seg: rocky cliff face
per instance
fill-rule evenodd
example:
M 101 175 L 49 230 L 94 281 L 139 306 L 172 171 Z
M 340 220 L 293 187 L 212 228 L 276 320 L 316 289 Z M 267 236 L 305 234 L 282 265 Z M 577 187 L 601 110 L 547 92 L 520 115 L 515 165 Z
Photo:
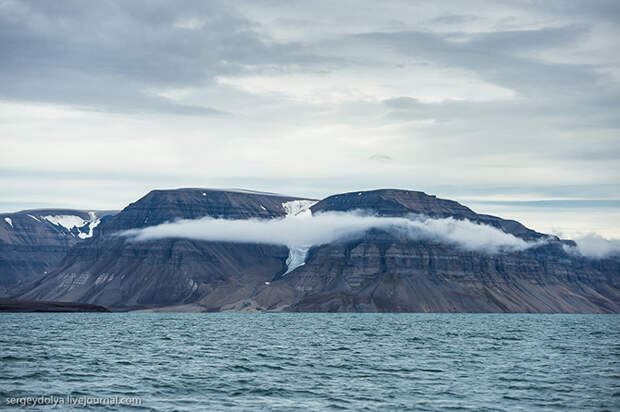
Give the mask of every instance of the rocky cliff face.
M 325 245 L 311 249 L 305 264 L 289 274 L 261 288 L 254 297 L 257 306 L 270 308 L 279 305 L 283 295 L 291 302 L 287 310 L 298 311 L 377 312 L 518 312 L 549 313 L 618 313 L 620 309 L 620 259 L 591 260 L 567 254 L 563 246 L 574 244 L 533 231 L 515 221 L 479 214 L 456 202 L 437 198 L 420 192 L 387 189 L 368 192 L 354 192 L 329 197 L 311 207 L 313 213 L 332 211 L 367 210 L 379 216 L 405 216 L 419 214 L 440 218 L 466 219 L 495 227 L 525 240 L 545 239 L 546 244 L 520 252 L 493 254 L 465 251 L 453 246 L 431 241 L 404 239 L 379 230 L 372 230 L 360 239 Z
M 361 237 L 310 248 L 304 264 L 287 274 L 286 261 L 290 251 L 283 246 L 167 239 L 134 243 L 114 235 L 121 230 L 144 227 L 180 218 L 194 219 L 206 216 L 240 219 L 255 217 L 268 219 L 282 217 L 310 204 L 297 198 L 251 192 L 185 189 L 152 192 L 104 223 L 94 237 L 77 244 L 53 272 L 18 293 L 24 299 L 65 300 L 97 304 L 118 310 L 138 309 L 206 311 L 239 310 L 433 312 L 552 312 L 620 313 L 620 258 L 593 260 L 567 254 L 563 247 L 572 243 L 533 231 L 514 221 L 478 214 L 458 203 L 417 192 L 390 189 L 348 193 L 329 197 L 311 206 L 312 213 L 361 209 L 380 216 L 402 217 L 418 214 L 439 218 L 466 219 L 494 227 L 527 241 L 545 240 L 544 244 L 518 252 L 489 253 L 467 251 L 436 240 L 415 240 L 373 228 Z
M 595 261 L 568 256 L 562 250 L 552 246 L 516 253 L 488 254 L 477 252 L 468 252 L 437 243 L 404 241 L 375 230 L 358 241 L 327 245 L 313 249 L 305 265 L 269 286 L 295 297 L 289 310 L 300 311 L 459 312 L 607 313 L 617 313 L 620 309 L 619 281 L 620 265 L 617 260 Z M 256 294 L 260 304 L 268 307 L 276 302 L 269 298 L 270 291 L 264 290 Z
M 266 219 L 286 216 L 286 203 L 300 199 L 266 193 L 201 189 L 154 190 L 140 200 L 131 204 L 104 224 L 93 238 L 75 246 L 55 270 L 35 284 L 19 291 L 25 299 L 73 301 L 98 304 L 119 310 L 179 305 L 200 302 L 204 310 L 219 310 L 222 306 L 234 303 L 253 295 L 258 286 L 284 272 L 288 249 L 282 246 L 198 241 L 183 239 L 168 239 L 145 242 L 131 242 L 116 235 L 119 231 L 145 227 L 179 219 L 195 219 L 207 216 L 231 219 L 262 218 Z
M 141 228 L 179 219 L 196 219 L 207 216 L 234 219 L 258 218 L 267 219 L 286 215 L 282 204 L 299 198 L 267 193 L 241 190 L 190 189 L 162 190 L 153 190 L 136 202 L 129 205 L 121 212 L 99 229 L 103 234 L 136 228 Z
M 115 212 L 87 211 L 63 209 L 40 209 L 11 213 L 0 214 L 0 296 L 4 294 L 7 288 L 13 287 L 17 284 L 35 278 L 53 270 L 56 266 L 66 255 L 70 248 L 80 241 L 92 237 L 100 223 Z
M 515 220 L 507 220 L 493 216 L 478 214 L 457 202 L 451 200 L 441 199 L 423 192 L 393 189 L 383 189 L 370 191 L 345 193 L 327 197 L 311 207 L 312 213 L 336 211 L 350 211 L 358 209 L 370 211 L 379 216 L 390 217 L 405 217 L 411 214 L 418 215 L 423 215 L 435 218 L 444 218 L 453 217 L 459 219 L 467 219 L 471 221 L 496 227 L 506 232 L 527 240 L 537 239 L 548 236 L 527 228 Z

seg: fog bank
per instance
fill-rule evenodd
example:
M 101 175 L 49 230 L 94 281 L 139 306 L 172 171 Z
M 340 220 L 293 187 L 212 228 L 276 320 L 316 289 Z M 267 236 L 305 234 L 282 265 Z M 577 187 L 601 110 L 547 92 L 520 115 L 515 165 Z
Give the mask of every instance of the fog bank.
M 592 233 L 575 239 L 577 246 L 575 247 L 565 247 L 565 250 L 569 253 L 583 256 L 596 259 L 606 258 L 615 255 L 620 255 L 620 240 L 614 239 L 607 239 L 597 234 Z
M 465 250 L 492 253 L 507 251 L 520 251 L 539 244 L 539 242 L 527 242 L 491 226 L 479 224 L 466 220 L 457 220 L 452 218 L 436 219 L 418 216 L 409 218 L 368 216 L 358 212 L 330 212 L 307 217 L 291 216 L 285 218 L 265 220 L 255 219 L 239 220 L 215 219 L 210 217 L 194 220 L 182 220 L 150 227 L 125 231 L 120 234 L 134 241 L 146 241 L 167 238 L 185 238 L 197 240 L 284 245 L 290 248 L 309 247 L 330 243 L 340 240 L 360 237 L 371 229 L 385 230 L 395 235 L 413 240 L 424 240 L 451 244 Z

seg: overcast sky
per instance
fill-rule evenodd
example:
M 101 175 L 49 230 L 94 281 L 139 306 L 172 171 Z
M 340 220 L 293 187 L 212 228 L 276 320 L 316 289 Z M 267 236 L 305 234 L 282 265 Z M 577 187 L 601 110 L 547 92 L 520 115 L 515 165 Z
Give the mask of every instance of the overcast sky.
M 417 2 L 413 1 L 145 1 L 0 1 L 0 210 L 11 211 L 34 207 L 122 208 L 154 188 L 195 187 L 238 187 L 314 197 L 340 192 L 385 187 L 420 190 L 461 201 L 479 211 L 518 219 L 538 230 L 568 234 L 593 232 L 620 237 L 620 1 Z

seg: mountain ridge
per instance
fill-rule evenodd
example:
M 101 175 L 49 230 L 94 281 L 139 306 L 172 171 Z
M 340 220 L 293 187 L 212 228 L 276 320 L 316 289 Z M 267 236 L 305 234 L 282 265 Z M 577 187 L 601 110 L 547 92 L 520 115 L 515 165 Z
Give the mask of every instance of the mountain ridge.
M 617 259 L 591 260 L 570 255 L 563 249 L 571 242 L 534 231 L 515 221 L 477 213 L 460 203 L 419 192 L 397 189 L 351 192 L 330 196 L 310 206 L 311 213 L 344 212 L 360 209 L 374 210 L 378 216 L 399 217 L 421 212 L 435 218 L 467 219 L 527 240 L 548 239 L 545 245 L 524 251 L 494 255 L 463 250 L 437 242 L 400 239 L 382 230 L 370 230 L 359 238 L 311 247 L 303 264 L 287 273 L 288 247 L 275 245 L 176 239 L 162 239 L 144 242 L 130 242 L 113 235 L 121 230 L 143 228 L 180 219 L 199 219 L 206 216 L 228 219 L 281 219 L 291 212 L 286 202 L 312 199 L 243 191 L 185 188 L 178 190 L 154 190 L 103 223 L 94 236 L 73 246 L 55 271 L 14 293 L 22 299 L 45 300 L 68 300 L 102 305 L 114 310 L 156 310 L 237 311 L 260 310 L 281 311 L 388 311 L 593 312 L 616 313 L 620 310 L 618 286 L 619 263 Z
M 21 282 L 26 281 L 52 270 L 62 259 L 73 245 L 82 240 L 92 237 L 96 231 L 98 225 L 117 212 L 106 210 L 89 210 L 58 208 L 31 209 L 10 213 L 0 213 L 0 296 L 9 288 Z

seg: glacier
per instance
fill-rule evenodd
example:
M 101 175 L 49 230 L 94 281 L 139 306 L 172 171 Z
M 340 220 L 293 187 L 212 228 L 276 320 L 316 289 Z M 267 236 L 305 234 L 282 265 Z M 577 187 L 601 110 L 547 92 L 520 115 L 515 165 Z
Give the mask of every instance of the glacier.
M 95 212 L 90 211 L 88 220 L 76 215 L 50 215 L 42 216 L 42 219 L 48 221 L 54 225 L 63 227 L 70 232 L 74 228 L 79 229 L 78 238 L 84 239 L 92 237 L 94 228 L 98 226 L 100 222 L 100 220 Z M 82 231 L 85 227 L 89 228 L 87 232 Z
M 282 205 L 286 213 L 285 219 L 303 219 L 312 217 L 311 207 L 318 202 L 317 201 L 309 200 L 294 200 L 283 203 Z M 291 272 L 301 266 L 304 265 L 310 246 L 298 245 L 288 245 L 289 250 L 289 254 L 286 260 L 287 269 L 283 276 Z

